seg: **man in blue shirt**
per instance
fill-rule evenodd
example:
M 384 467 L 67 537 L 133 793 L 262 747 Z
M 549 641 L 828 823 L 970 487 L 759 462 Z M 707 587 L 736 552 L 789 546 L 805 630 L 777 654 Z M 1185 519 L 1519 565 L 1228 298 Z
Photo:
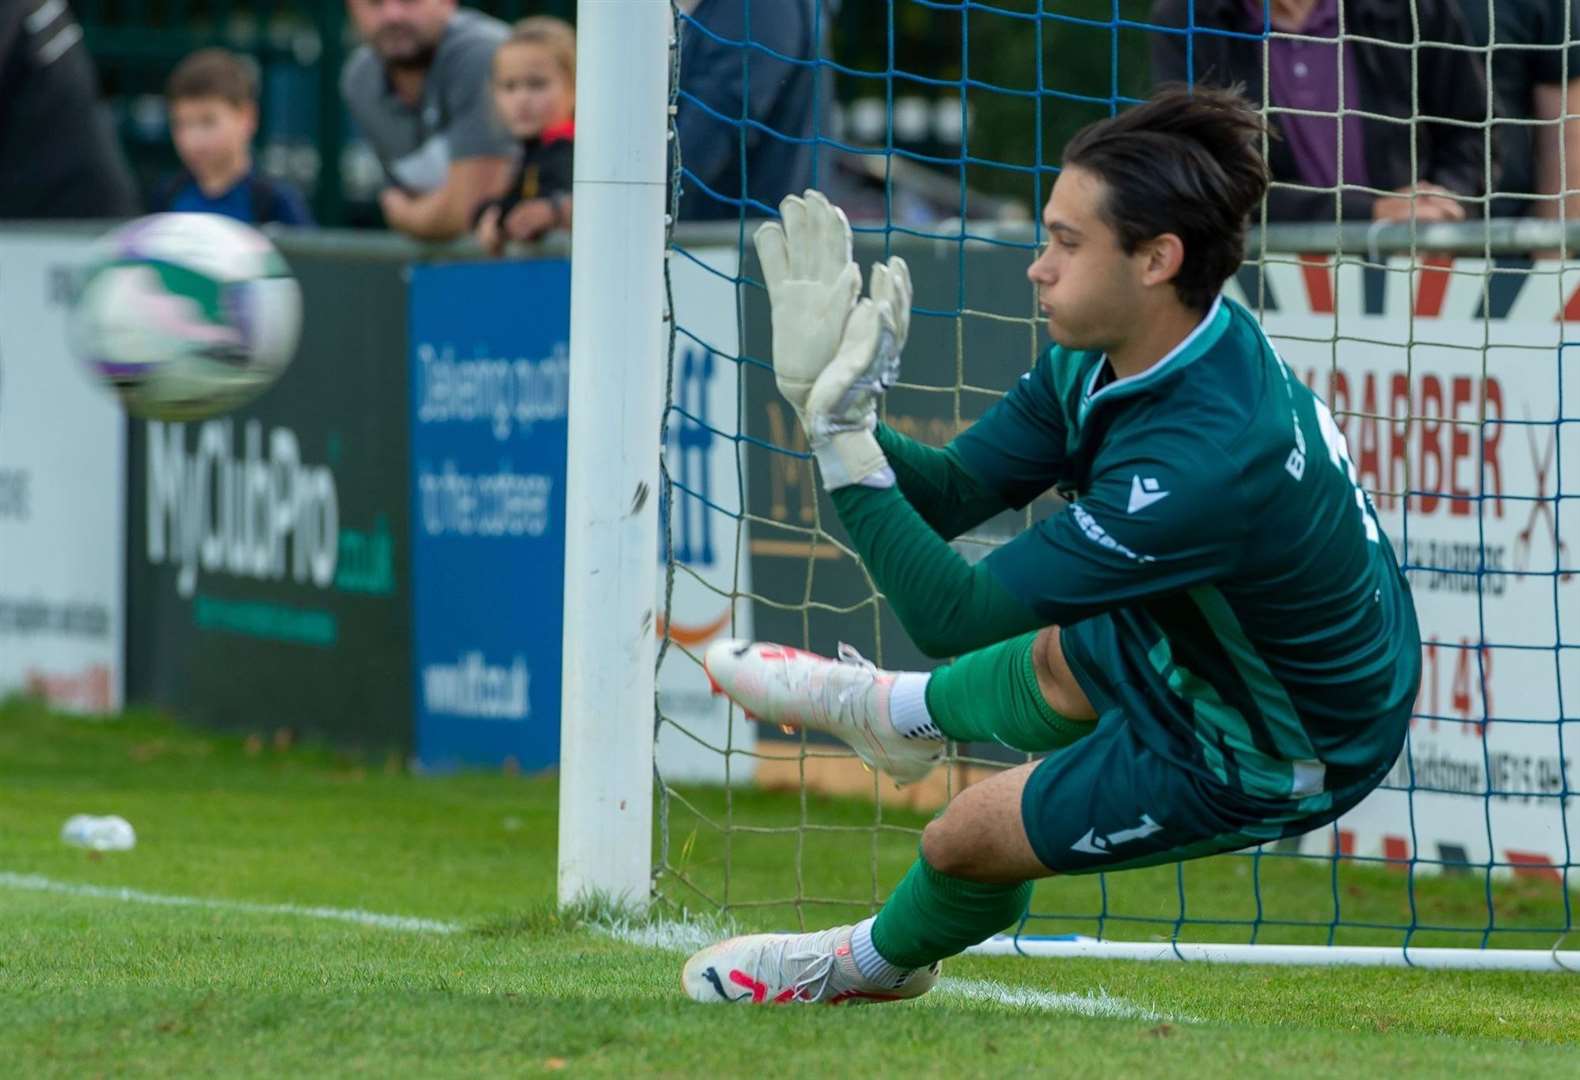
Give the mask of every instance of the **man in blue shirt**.
M 217 213 L 250 224 L 313 225 L 312 217 L 300 192 L 286 183 L 261 176 L 254 169 L 250 145 L 257 128 L 257 81 L 248 60 L 222 49 L 204 49 L 187 57 L 173 72 L 166 91 L 172 137 L 186 171 L 165 186 L 154 200 L 156 211 Z

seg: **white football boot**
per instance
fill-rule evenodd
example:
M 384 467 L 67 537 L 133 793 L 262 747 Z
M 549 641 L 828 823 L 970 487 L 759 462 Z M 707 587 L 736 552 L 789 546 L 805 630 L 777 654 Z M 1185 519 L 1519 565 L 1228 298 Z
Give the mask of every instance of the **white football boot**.
M 940 964 L 912 971 L 891 986 L 866 979 L 856 967 L 851 950 L 852 925 L 810 933 L 757 934 L 732 938 L 697 951 L 684 965 L 681 983 L 687 995 L 698 1002 L 720 1004 L 852 1004 L 902 1000 L 921 996 L 937 982 Z
M 704 654 L 703 666 L 715 693 L 724 693 L 753 719 L 790 728 L 804 728 L 836 736 L 846 742 L 869 767 L 883 772 L 902 785 L 922 779 L 942 760 L 944 747 L 937 739 L 907 738 L 894 730 L 889 718 L 889 698 L 895 675 L 879 669 L 842 642 L 838 661 L 788 646 L 728 639 L 714 642 Z

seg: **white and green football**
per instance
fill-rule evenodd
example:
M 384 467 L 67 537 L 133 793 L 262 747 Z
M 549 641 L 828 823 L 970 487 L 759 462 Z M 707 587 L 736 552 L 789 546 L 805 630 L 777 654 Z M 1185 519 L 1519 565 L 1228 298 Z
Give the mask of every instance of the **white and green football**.
M 250 226 L 216 214 L 165 213 L 137 219 L 106 234 L 81 277 L 72 319 L 72 345 L 93 371 L 116 392 L 130 413 L 144 418 L 175 421 L 201 419 L 236 408 L 260 394 L 287 368 L 295 352 L 301 327 L 301 292 L 285 261 L 267 238 Z

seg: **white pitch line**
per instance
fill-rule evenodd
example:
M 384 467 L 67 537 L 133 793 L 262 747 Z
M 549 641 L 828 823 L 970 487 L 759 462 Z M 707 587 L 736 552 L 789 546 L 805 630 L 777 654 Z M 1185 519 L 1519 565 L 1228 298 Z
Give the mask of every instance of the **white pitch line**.
M 60 882 L 38 875 L 26 875 L 0 871 L 0 887 L 13 889 L 172 907 L 194 908 L 257 914 L 298 916 L 409 932 L 447 934 L 463 930 L 460 924 L 416 917 L 383 914 L 354 909 L 288 904 L 277 904 L 150 893 L 130 888 Z
M 984 1003 L 1013 1010 L 1073 1014 L 1089 1017 L 1178 1023 L 1197 1022 L 1191 1018 L 1160 1012 L 1112 995 L 1105 990 L 1083 993 L 1064 993 L 1010 986 L 991 980 L 945 977 L 919 1003 L 942 1005 L 958 1000 Z

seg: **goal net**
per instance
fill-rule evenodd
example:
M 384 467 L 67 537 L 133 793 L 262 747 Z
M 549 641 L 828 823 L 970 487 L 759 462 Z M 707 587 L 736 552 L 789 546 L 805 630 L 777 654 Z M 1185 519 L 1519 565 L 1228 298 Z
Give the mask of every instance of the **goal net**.
M 1574 947 L 1580 844 L 1580 722 L 1572 719 L 1580 678 L 1580 436 L 1567 427 L 1580 397 L 1580 272 L 1556 258 L 1570 207 L 1542 192 L 1541 163 L 1557 153 L 1557 184 L 1580 187 L 1562 153 L 1561 119 L 1486 120 L 1494 95 L 1473 69 L 1503 52 L 1569 79 L 1569 33 L 1515 47 L 1491 13 L 1452 47 L 1422 46 L 1427 30 L 1381 45 L 1372 26 L 1213 28 L 1206 3 L 1182 3 L 1183 24 L 1136 0 L 738 0 L 678 6 L 674 110 L 678 220 L 670 233 L 666 285 L 671 313 L 661 490 L 661 631 L 656 718 L 656 893 L 673 910 L 721 912 L 749 927 L 821 926 L 874 911 L 914 857 L 920 827 L 964 786 L 1027 757 L 996 746 L 956 745 L 930 780 L 899 790 L 831 741 L 759 728 L 709 691 L 699 659 L 721 635 L 771 640 L 831 655 L 842 641 L 886 669 L 928 670 L 853 552 L 771 377 L 768 308 L 749 235 L 786 189 L 775 170 L 799 167 L 851 215 L 862 265 L 895 252 L 909 260 L 917 295 L 901 384 L 886 396 L 884 422 L 939 446 L 986 410 L 1048 345 L 1024 271 L 1042 238 L 1038 218 L 1070 133 L 1149 94 L 1162 34 L 1179 38 L 1187 79 L 1204 58 L 1255 56 L 1257 96 L 1286 145 L 1313 137 L 1368 139 L 1369 170 L 1338 148 L 1333 184 L 1283 176 L 1276 189 L 1321 196 L 1301 217 L 1262 221 L 1245 264 L 1225 291 L 1257 313 L 1290 369 L 1327 400 L 1414 590 L 1424 638 L 1423 679 L 1405 750 L 1380 790 L 1329 828 L 1255 849 L 1173 866 L 1040 882 L 1024 924 L 987 947 L 1026 952 L 1419 963 L 1560 964 Z M 1428 179 L 1445 133 L 1473 138 L 1460 221 L 1433 221 L 1425 205 L 1394 223 L 1371 217 L 1390 164 L 1366 124 L 1391 110 L 1407 166 Z M 1482 98 L 1478 116 L 1439 121 L 1424 81 L 1388 106 L 1367 99 L 1368 67 L 1400 52 L 1405 73 L 1455 59 Z M 972 560 L 1060 506 L 1052 494 L 955 542 Z M 1292 105 L 1291 71 L 1339 82 L 1339 104 Z M 1532 168 L 1506 168 L 1499 153 L 1534 155 Z

